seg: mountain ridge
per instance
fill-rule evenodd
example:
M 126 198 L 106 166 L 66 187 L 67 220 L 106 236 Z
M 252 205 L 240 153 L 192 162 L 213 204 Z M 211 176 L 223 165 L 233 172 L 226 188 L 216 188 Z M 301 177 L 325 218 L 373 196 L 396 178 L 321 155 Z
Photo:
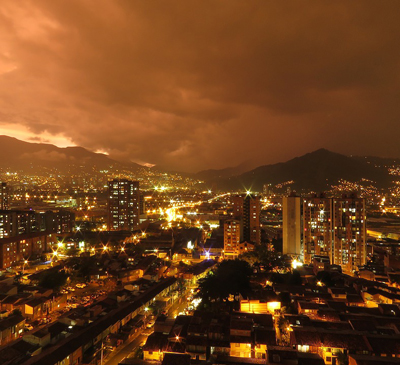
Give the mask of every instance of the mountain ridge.
M 25 169 L 31 169 L 33 165 L 41 165 L 36 167 L 57 168 L 62 170 L 76 166 L 95 166 L 101 168 L 105 168 L 113 165 L 133 169 L 137 169 L 142 166 L 134 163 L 123 163 L 109 158 L 106 154 L 98 153 L 90 151 L 83 147 L 78 146 L 58 147 L 52 144 L 33 142 L 28 142 L 17 139 L 17 138 L 4 135 L 0 135 L 0 167 L 4 168 Z
M 371 180 L 380 187 L 388 187 L 391 183 L 393 179 L 389 174 L 385 166 L 376 166 L 359 158 L 353 157 L 330 151 L 324 148 L 296 157 L 285 162 L 281 162 L 274 164 L 260 166 L 254 169 L 235 176 L 222 178 L 214 177 L 205 182 L 224 189 L 238 190 L 249 189 L 258 191 L 262 191 L 263 185 L 268 184 L 274 185 L 285 184 L 290 185 L 294 189 L 300 191 L 304 190 L 325 191 L 330 189 L 332 185 L 336 184 L 341 180 L 356 182 L 363 180 Z M 384 157 L 381 161 L 386 161 Z
M 400 159 L 376 157 L 348 156 L 322 148 L 293 158 L 285 162 L 260 166 L 247 170 L 251 165 L 248 161 L 233 167 L 204 170 L 194 174 L 184 173 L 179 174 L 203 181 L 214 190 L 251 190 L 262 191 L 264 184 L 271 184 L 271 186 L 287 186 L 296 191 L 325 191 L 344 180 L 352 182 L 371 181 L 378 187 L 389 187 L 397 177 L 389 174 L 389 166 L 398 166 L 400 172 Z M 16 170 L 25 170 L 31 172 L 40 171 L 47 168 L 53 168 L 65 173 L 85 171 L 90 172 L 114 167 L 134 171 L 145 167 L 131 162 L 124 162 L 113 160 L 105 154 L 92 152 L 83 147 L 78 146 L 60 147 L 50 144 L 34 142 L 25 142 L 13 137 L 0 135 L 0 168 L 8 168 Z M 160 170 L 160 166 L 153 166 L 154 171 Z

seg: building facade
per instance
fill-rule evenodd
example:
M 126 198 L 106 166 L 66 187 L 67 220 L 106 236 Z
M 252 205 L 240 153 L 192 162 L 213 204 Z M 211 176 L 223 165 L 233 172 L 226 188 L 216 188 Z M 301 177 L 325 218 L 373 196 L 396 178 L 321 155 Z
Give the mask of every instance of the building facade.
M 324 195 L 304 198 L 293 196 L 283 198 L 283 253 L 298 256 L 305 264 L 311 264 L 314 256 L 328 256 L 331 264 L 340 265 L 344 271 L 351 272 L 355 271 L 366 262 L 366 215 L 365 200 L 354 195 L 344 196 L 340 198 L 327 198 Z
M 302 250 L 303 245 L 302 238 L 303 240 L 302 213 L 302 201 L 300 197 L 293 195 L 287 197 L 283 197 L 282 206 L 283 232 L 283 253 L 291 255 L 302 258 L 303 253 Z
M 9 197 L 7 183 L 3 182 L 1 182 L 0 185 L 0 209 L 3 210 L 7 210 L 9 207 Z
M 233 220 L 226 220 L 224 223 L 224 256 L 231 257 L 236 257 L 238 253 L 238 247 L 240 243 L 241 239 L 241 224 L 239 220 L 231 219 Z
M 53 233 L 68 233 L 72 232 L 75 225 L 75 213 L 61 209 L 52 211 L 38 212 L 31 210 L 0 210 L 0 239 L 10 237 L 14 237 L 27 234 L 46 231 Z
M 235 196 L 233 199 L 233 216 L 235 219 L 240 220 L 242 225 L 241 234 L 241 241 L 244 241 L 255 244 L 261 244 L 260 216 L 261 210 L 261 200 L 259 196 L 254 195 L 250 194 L 246 194 L 245 196 Z
M 140 206 L 140 199 L 139 182 L 127 180 L 113 180 L 108 182 L 108 230 L 132 230 L 139 224 Z
M 302 203 L 303 209 L 303 258 L 304 262 L 311 263 L 314 255 L 321 256 L 329 256 L 331 259 L 333 238 L 332 233 L 332 204 L 333 200 L 322 196 L 318 197 L 304 198 Z
M 365 199 L 359 198 L 355 196 L 350 196 L 339 199 L 333 199 L 333 239 L 334 249 L 332 255 L 332 260 L 334 264 L 341 265 L 343 270 L 348 271 L 352 271 L 356 270 L 358 266 L 365 265 L 366 261 L 366 218 Z

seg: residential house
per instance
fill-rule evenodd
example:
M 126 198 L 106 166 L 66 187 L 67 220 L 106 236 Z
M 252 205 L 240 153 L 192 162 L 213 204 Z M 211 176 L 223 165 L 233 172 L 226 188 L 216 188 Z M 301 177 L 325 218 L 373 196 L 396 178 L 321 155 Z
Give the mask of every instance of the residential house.
M 25 317 L 30 319 L 31 320 L 35 320 L 42 316 L 44 313 L 44 305 L 45 301 L 41 298 L 34 298 L 24 303 L 23 309 L 24 307 L 23 313 Z
M 232 316 L 230 326 L 230 356 L 243 357 L 252 357 L 252 340 L 253 320 L 249 318 L 241 317 L 236 317 Z
M 11 315 L 5 318 L 0 320 L 0 347 L 16 339 L 23 333 L 25 322 L 25 318 L 19 314 L 14 314 L 16 315 Z

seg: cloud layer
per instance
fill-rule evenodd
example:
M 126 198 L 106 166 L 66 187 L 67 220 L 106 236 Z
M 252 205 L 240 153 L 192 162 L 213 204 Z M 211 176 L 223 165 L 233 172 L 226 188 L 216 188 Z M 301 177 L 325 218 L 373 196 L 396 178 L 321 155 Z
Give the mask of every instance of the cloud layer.
M 4 47 L 0 52 L 0 124 L 28 127 L 33 136 L 63 135 L 74 143 L 92 150 L 102 150 L 117 158 L 162 165 L 173 169 L 192 171 L 237 165 L 247 159 L 261 165 L 281 161 L 321 147 L 348 154 L 364 154 L 400 157 L 400 145 L 395 137 L 400 131 L 399 115 L 400 27 L 398 20 L 400 5 L 398 1 L 311 1 L 306 2 L 248 1 L 208 1 L 74 0 L 64 1 L 44 0 L 20 1 L 6 0 L 0 9 L 0 33 Z

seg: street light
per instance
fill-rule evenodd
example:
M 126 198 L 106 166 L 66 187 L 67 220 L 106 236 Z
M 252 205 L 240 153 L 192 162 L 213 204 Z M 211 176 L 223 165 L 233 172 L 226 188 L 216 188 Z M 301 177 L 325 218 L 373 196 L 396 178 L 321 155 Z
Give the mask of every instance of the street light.
M 25 265 L 29 264 L 28 263 L 28 260 L 24 260 L 23 268 L 23 272 L 22 273 L 24 274 Z

